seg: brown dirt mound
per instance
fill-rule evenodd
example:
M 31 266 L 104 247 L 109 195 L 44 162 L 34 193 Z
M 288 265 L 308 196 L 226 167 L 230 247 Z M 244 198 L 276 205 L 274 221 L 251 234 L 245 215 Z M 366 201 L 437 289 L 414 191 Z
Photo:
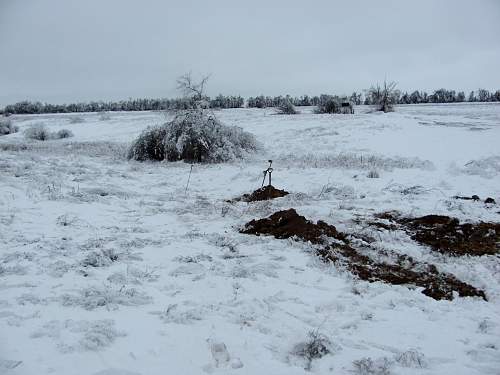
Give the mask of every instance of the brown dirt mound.
M 396 264 L 389 264 L 376 262 L 369 257 L 358 252 L 350 244 L 346 235 L 340 232 L 333 226 L 321 221 L 314 223 L 301 216 L 293 209 L 277 212 L 267 218 L 249 221 L 240 233 L 259 235 L 272 235 L 277 239 L 293 238 L 325 246 L 317 250 L 317 254 L 326 261 L 345 264 L 350 271 L 361 279 L 371 282 L 380 281 L 396 285 L 412 285 L 424 288 L 423 293 L 428 296 L 437 300 L 445 299 L 452 300 L 454 291 L 460 296 L 477 296 L 487 300 L 484 292 L 462 282 L 452 275 L 439 272 L 435 266 L 424 263 L 418 263 L 408 256 L 398 255 Z
M 268 200 L 283 197 L 289 194 L 287 191 L 277 189 L 271 185 L 269 185 L 256 190 L 250 194 L 245 194 L 240 197 L 234 199 L 233 201 L 238 201 L 251 202 Z
M 436 215 L 431 215 L 415 218 L 403 218 L 390 213 L 386 213 L 378 216 L 378 217 L 393 221 L 401 225 L 410 235 L 415 241 L 429 246 L 434 250 L 438 252 L 455 256 L 471 255 L 473 256 L 490 255 L 495 254 L 500 252 L 500 224 L 496 223 L 489 223 L 481 222 L 473 224 L 468 223 L 460 224 L 458 219 L 446 216 Z
M 328 224 L 320 220 L 315 224 L 309 221 L 302 216 L 298 215 L 294 209 L 288 210 L 280 211 L 273 214 L 270 217 L 258 220 L 253 220 L 246 224 L 245 228 L 240 233 L 260 235 L 261 234 L 272 235 L 276 238 L 281 239 L 289 238 L 295 236 L 300 239 L 305 241 L 309 241 L 314 244 L 328 243 L 328 237 L 345 241 L 345 236 L 337 231 L 335 227 Z

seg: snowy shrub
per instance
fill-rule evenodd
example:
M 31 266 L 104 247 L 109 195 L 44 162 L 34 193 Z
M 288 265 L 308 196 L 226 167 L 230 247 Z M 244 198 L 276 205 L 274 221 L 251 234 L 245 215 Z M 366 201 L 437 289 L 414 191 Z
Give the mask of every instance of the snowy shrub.
M 471 175 L 478 175 L 482 177 L 488 178 L 492 178 L 500 173 L 500 156 L 491 156 L 476 160 L 472 160 L 465 164 L 466 165 L 462 168 L 458 171 Z
M 53 134 L 42 124 L 37 124 L 30 127 L 24 131 L 24 136 L 28 139 L 43 141 L 50 140 L 53 136 Z
M 152 282 L 157 281 L 160 276 L 155 269 L 141 269 L 129 266 L 127 266 L 126 272 L 116 272 L 110 275 L 107 279 L 109 282 L 122 285 L 131 283 L 134 284 L 142 284 L 142 282 Z
M 117 337 L 125 336 L 125 333 L 118 331 L 115 327 L 115 321 L 107 319 L 106 320 L 86 321 L 87 320 L 76 321 L 72 320 L 58 321 L 54 320 L 50 321 L 31 334 L 32 338 L 50 337 L 57 342 L 57 346 L 61 352 L 66 353 L 77 351 L 97 351 L 105 348 L 111 345 Z
M 0 118 L 0 136 L 5 135 L 6 135 L 18 132 L 19 128 L 17 126 L 13 125 L 11 119 L 7 118 Z
M 99 250 L 90 252 L 81 262 L 82 266 L 87 267 L 103 267 L 108 266 L 112 263 L 118 260 L 118 255 L 111 249 L 101 249 Z
M 73 133 L 70 130 L 66 129 L 62 129 L 55 133 L 55 138 L 60 139 L 73 137 Z
M 290 115 L 297 114 L 299 113 L 291 101 L 287 99 L 285 99 L 279 104 L 277 108 L 278 114 L 288 114 Z
M 114 326 L 114 321 L 109 319 L 105 320 L 101 320 L 88 324 L 83 324 L 81 329 L 84 333 L 82 338 L 79 341 L 80 347 L 85 350 L 89 350 L 96 351 L 109 346 L 114 342 L 117 337 L 125 336 L 125 333 L 118 331 Z
M 315 113 L 322 114 L 334 114 L 341 113 L 341 107 L 337 100 L 335 98 L 331 97 L 318 104 L 317 109 L 316 107 Z
M 310 371 L 313 360 L 321 358 L 331 352 L 331 343 L 329 339 L 325 336 L 315 331 L 311 331 L 308 335 L 309 337 L 307 341 L 296 344 L 293 349 L 291 353 L 292 354 L 305 360 L 306 364 L 305 369 Z
M 144 131 L 142 133 L 134 142 L 131 147 L 128 155 L 129 159 L 134 159 L 139 161 L 152 160 L 161 161 L 166 159 L 166 154 L 164 142 L 167 135 L 167 130 L 165 126 L 158 126 L 154 127 L 150 127 Z
M 123 286 L 117 289 L 110 285 L 104 285 L 97 287 L 89 287 L 81 290 L 78 295 L 72 295 L 66 294 L 62 296 L 62 304 L 65 306 L 80 306 L 87 310 L 93 310 L 99 307 L 105 307 L 108 309 L 116 309 L 118 305 L 130 306 L 134 306 L 146 304 L 151 301 L 151 297 L 133 288 L 127 288 Z
M 51 132 L 47 129 L 45 125 L 41 124 L 37 124 L 30 127 L 24 131 L 24 136 L 28 139 L 43 141 L 54 139 L 61 139 L 66 138 L 73 137 L 73 133 L 67 129 L 62 129 L 57 132 Z
M 169 304 L 165 310 L 161 311 L 154 311 L 150 314 L 156 315 L 165 323 L 187 324 L 191 324 L 194 322 L 203 320 L 203 318 L 206 318 L 207 312 L 203 308 L 197 307 L 190 307 L 190 303 L 185 303 L 179 307 L 179 304 Z
M 381 358 L 374 361 L 369 357 L 353 361 L 354 373 L 357 375 L 388 375 L 391 373 L 390 368 L 392 364 L 387 358 Z
M 375 170 L 372 170 L 368 172 L 367 177 L 370 178 L 378 178 L 380 177 L 379 173 Z
M 395 359 L 397 363 L 403 367 L 412 368 L 424 368 L 428 366 L 427 362 L 423 353 L 413 349 L 401 353 L 397 355 Z
M 85 119 L 81 116 L 71 116 L 69 120 L 70 124 L 75 124 L 84 123 L 85 121 Z
M 240 128 L 226 126 L 221 123 L 213 115 L 209 115 L 203 110 L 194 110 L 178 114 L 172 121 L 166 124 L 146 129 L 133 143 L 129 151 L 128 157 L 139 161 L 150 160 L 160 160 L 174 161 L 183 160 L 187 162 L 204 162 L 213 163 L 229 161 L 241 158 L 247 153 L 253 151 L 258 147 L 253 135 L 244 131 Z

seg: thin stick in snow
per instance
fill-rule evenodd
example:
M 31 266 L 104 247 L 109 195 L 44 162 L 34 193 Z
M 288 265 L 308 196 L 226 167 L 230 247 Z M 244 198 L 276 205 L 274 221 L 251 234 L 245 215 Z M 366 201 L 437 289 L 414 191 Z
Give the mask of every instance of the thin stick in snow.
M 185 195 L 187 195 L 187 192 L 189 184 L 192 171 L 193 167 L 193 164 L 191 164 L 190 170 L 189 174 L 188 179 L 185 190 Z

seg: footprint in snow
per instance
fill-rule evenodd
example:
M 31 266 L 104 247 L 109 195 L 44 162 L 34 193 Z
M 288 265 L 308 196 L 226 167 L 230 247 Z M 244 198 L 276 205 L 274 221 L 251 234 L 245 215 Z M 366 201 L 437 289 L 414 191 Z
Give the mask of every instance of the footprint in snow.
M 240 359 L 236 357 L 232 359 L 224 342 L 216 342 L 209 340 L 210 349 L 213 359 L 215 363 L 215 369 L 213 364 L 208 364 L 203 367 L 203 370 L 208 373 L 212 373 L 216 368 L 230 367 L 234 369 L 238 369 L 243 367 L 243 363 Z

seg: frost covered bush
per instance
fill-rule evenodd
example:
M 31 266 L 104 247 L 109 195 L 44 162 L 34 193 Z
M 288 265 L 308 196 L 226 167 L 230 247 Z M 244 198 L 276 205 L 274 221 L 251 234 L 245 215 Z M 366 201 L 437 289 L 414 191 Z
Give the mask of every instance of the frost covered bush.
M 134 159 L 139 161 L 152 160 L 161 161 L 166 159 L 165 140 L 167 133 L 167 127 L 165 125 L 161 126 L 150 127 L 143 131 L 141 135 L 134 141 L 129 151 L 128 156 L 129 159 Z
M 25 138 L 30 139 L 36 140 L 43 141 L 54 139 L 62 139 L 66 138 L 73 137 L 73 133 L 67 129 L 62 129 L 56 132 L 51 132 L 47 129 L 45 125 L 41 124 L 35 124 L 24 131 Z
M 55 138 L 60 139 L 73 137 L 73 133 L 70 130 L 66 129 L 62 129 L 55 133 Z
M 464 173 L 471 175 L 478 175 L 482 177 L 488 178 L 492 178 L 500 173 L 500 156 L 490 156 L 485 158 L 474 160 L 467 162 L 463 168 L 459 168 L 458 171 Z
M 89 287 L 80 291 L 78 295 L 72 295 L 66 294 L 62 296 L 62 304 L 65 306 L 80 306 L 87 310 L 93 310 L 99 307 L 105 307 L 108 309 L 116 309 L 118 305 L 133 306 L 148 304 L 152 298 L 134 288 L 127 288 L 123 286 L 118 289 L 113 287 L 110 285 L 104 285 L 102 286 Z
M 229 161 L 241 158 L 247 153 L 256 150 L 257 143 L 253 135 L 237 127 L 225 126 L 214 116 L 202 110 L 193 110 L 180 113 L 170 122 L 163 125 L 146 129 L 133 143 L 128 154 L 128 158 L 140 161 L 151 160 L 160 160 L 174 161 L 183 160 L 187 162 L 202 162 L 213 163 Z
M 313 332 L 309 332 L 309 337 L 307 341 L 296 344 L 292 350 L 292 354 L 298 357 L 303 358 L 306 362 L 305 370 L 311 370 L 312 360 L 321 358 L 331 352 L 331 343 L 329 339 L 325 336 L 315 331 L 311 331 Z
M 30 127 L 24 131 L 24 136 L 28 139 L 43 141 L 51 139 L 53 135 L 43 124 L 37 124 Z
M 395 359 L 397 363 L 403 367 L 412 368 L 424 368 L 428 366 L 428 364 L 424 354 L 416 350 L 412 349 L 398 354 Z
M 391 374 L 390 369 L 392 364 L 386 357 L 375 360 L 369 357 L 368 357 L 353 361 L 354 373 L 357 375 L 387 375 Z
M 117 261 L 119 256 L 115 252 L 114 250 L 110 249 L 102 249 L 91 252 L 85 256 L 81 263 L 83 267 L 103 267 L 111 265 L 113 262 Z
M 7 118 L 0 118 L 0 136 L 5 135 L 6 135 L 18 132 L 19 128 L 17 126 L 13 125 L 11 119 Z
M 76 321 L 72 320 L 58 321 L 54 320 L 50 321 L 31 334 L 32 338 L 50 337 L 56 341 L 58 349 L 63 353 L 67 353 L 75 351 L 98 351 L 110 346 L 117 338 L 125 336 L 125 333 L 120 331 L 115 328 L 115 321 L 108 319 L 104 320 L 88 321 L 84 320 Z
M 319 103 L 315 111 L 315 113 L 322 114 L 334 114 L 341 113 L 341 107 L 337 100 L 332 97 L 330 97 Z
M 279 104 L 277 108 L 278 114 L 291 114 L 289 115 L 297 114 L 299 113 L 291 101 L 287 99 L 285 99 Z

